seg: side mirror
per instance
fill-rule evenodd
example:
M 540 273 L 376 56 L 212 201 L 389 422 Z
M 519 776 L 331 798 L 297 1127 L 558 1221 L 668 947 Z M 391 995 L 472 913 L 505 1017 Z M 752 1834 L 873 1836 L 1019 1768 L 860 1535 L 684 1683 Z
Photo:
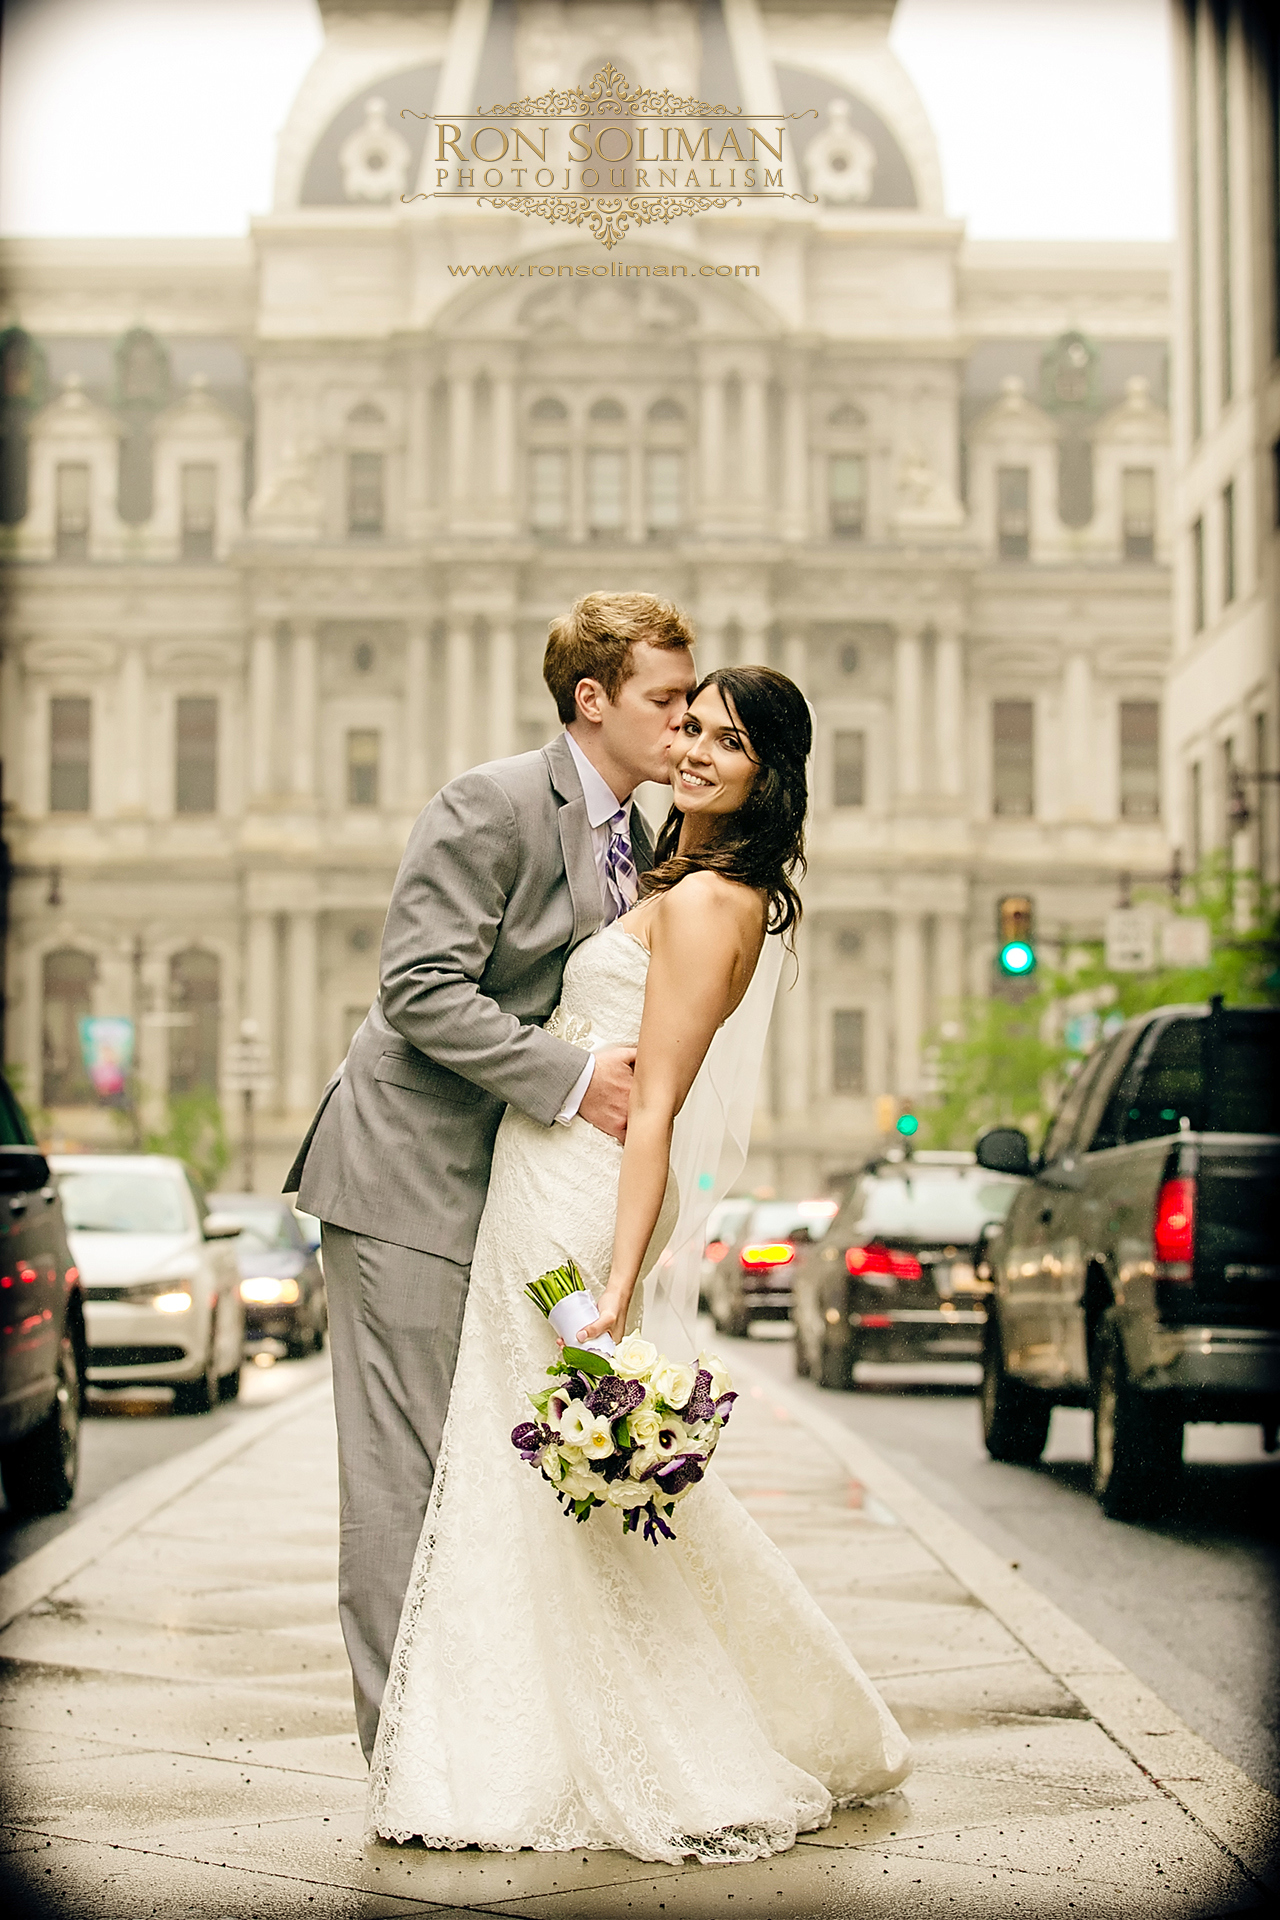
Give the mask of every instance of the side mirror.
M 51 1177 L 49 1166 L 44 1154 L 36 1147 L 21 1145 L 0 1146 L 0 1193 L 15 1195 L 37 1191 L 49 1184 Z
M 228 1214 L 210 1213 L 203 1221 L 203 1236 L 206 1241 L 238 1239 L 244 1229 L 244 1222 Z
M 806 1245 L 811 1244 L 812 1238 L 810 1230 L 806 1225 L 799 1225 L 786 1237 L 795 1245 Z
M 975 1143 L 976 1160 L 979 1166 L 991 1171 L 1028 1177 L 1033 1169 L 1028 1137 L 1021 1129 L 1009 1127 L 994 1127 L 985 1131 Z

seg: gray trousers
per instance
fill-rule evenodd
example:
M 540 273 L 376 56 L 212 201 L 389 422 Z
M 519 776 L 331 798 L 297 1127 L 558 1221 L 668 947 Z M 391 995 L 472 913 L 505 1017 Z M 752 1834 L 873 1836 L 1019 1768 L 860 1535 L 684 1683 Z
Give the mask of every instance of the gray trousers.
M 323 1247 L 339 1457 L 340 1493 L 339 1615 L 352 1671 L 358 1733 L 366 1758 L 371 1756 L 402 1607 L 432 1486 L 460 1340 L 470 1267 L 323 1223 Z

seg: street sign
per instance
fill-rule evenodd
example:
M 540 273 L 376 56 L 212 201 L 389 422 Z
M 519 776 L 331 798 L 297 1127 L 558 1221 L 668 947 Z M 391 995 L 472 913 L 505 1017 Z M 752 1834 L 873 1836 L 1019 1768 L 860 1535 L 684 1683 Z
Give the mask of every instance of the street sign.
M 1209 966 L 1211 958 L 1211 932 L 1208 920 L 1202 916 L 1186 915 L 1171 915 L 1163 920 L 1160 930 L 1160 949 L 1162 962 L 1166 967 L 1199 968 Z
M 1136 972 L 1154 971 L 1156 965 L 1156 921 L 1153 912 L 1143 908 L 1117 908 L 1107 914 L 1105 926 L 1105 964 L 1111 971 Z
M 271 1090 L 273 1079 L 270 1069 L 270 1050 L 266 1043 L 253 1039 L 242 1039 L 228 1046 L 224 1076 L 224 1085 L 229 1092 L 265 1093 Z

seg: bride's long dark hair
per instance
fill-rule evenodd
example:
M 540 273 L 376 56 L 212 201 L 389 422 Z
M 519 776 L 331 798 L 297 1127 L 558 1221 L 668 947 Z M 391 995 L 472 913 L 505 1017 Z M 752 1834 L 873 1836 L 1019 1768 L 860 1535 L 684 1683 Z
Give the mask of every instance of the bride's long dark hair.
M 803 834 L 808 802 L 806 760 L 812 746 L 812 721 L 806 700 L 792 681 L 772 668 L 751 665 L 716 669 L 706 675 L 689 697 L 690 705 L 707 687 L 715 687 L 731 716 L 740 724 L 758 771 L 743 807 L 724 817 L 716 840 L 683 857 L 676 853 L 683 814 L 673 805 L 656 841 L 654 866 L 640 880 L 641 897 L 669 889 L 690 872 L 707 869 L 766 892 L 768 902 L 767 931 L 792 936 L 803 912 L 796 884 L 806 869 Z

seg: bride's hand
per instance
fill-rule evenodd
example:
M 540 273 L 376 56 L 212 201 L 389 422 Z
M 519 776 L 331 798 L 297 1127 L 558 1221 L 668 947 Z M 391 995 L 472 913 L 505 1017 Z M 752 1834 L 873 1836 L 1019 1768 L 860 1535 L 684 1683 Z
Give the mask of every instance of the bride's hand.
M 609 1334 L 616 1343 L 620 1343 L 625 1333 L 625 1325 L 633 1289 L 611 1281 L 606 1286 L 601 1296 L 597 1318 L 579 1331 L 578 1340 L 583 1343 L 597 1338 L 604 1333 Z

